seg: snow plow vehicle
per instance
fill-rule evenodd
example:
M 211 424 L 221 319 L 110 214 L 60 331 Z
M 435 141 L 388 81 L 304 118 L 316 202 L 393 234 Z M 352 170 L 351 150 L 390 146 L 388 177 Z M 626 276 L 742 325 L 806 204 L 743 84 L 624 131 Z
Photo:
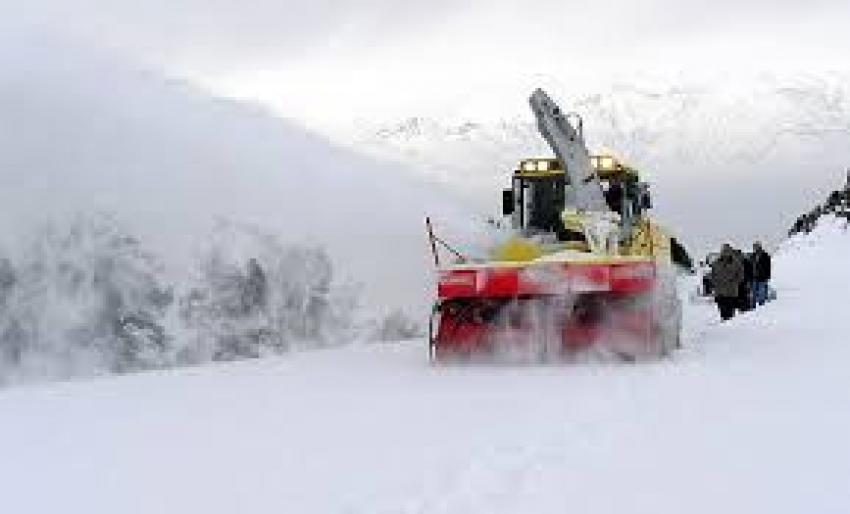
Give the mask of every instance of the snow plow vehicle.
M 680 308 L 672 265 L 676 242 L 647 216 L 651 203 L 648 183 L 641 182 L 638 171 L 610 155 L 591 155 L 586 147 L 581 116 L 564 112 L 539 88 L 529 99 L 540 132 L 554 152 L 555 158 L 523 159 L 513 173 L 511 188 L 503 191 L 503 214 L 510 223 L 509 237 L 493 247 L 487 259 L 472 261 L 455 252 L 454 263 L 440 266 L 437 244 L 452 248 L 434 234 L 429 221 L 428 228 L 437 265 L 437 294 L 430 325 L 430 355 L 435 362 L 484 357 L 517 356 L 537 361 L 569 359 L 590 353 L 600 353 L 628 361 L 663 356 L 679 346 Z

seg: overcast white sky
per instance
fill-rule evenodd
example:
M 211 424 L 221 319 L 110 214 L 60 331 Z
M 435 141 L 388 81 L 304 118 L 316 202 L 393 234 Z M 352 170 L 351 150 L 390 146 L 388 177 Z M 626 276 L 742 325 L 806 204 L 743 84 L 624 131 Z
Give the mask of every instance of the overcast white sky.
M 466 1 L 433 0 L 414 2 L 391 0 L 333 1 L 237 0 L 0 0 L 4 13 L 0 28 L 32 28 L 69 35 L 129 54 L 176 75 L 189 77 L 218 93 L 257 99 L 278 109 L 284 114 L 320 126 L 356 117 L 416 114 L 476 92 L 522 86 L 555 76 L 590 89 L 615 74 L 644 73 L 699 75 L 729 72 L 729 78 L 759 70 L 785 71 L 846 69 L 850 45 L 850 2 L 843 0 L 715 0 L 711 2 L 678 0 L 618 1 Z

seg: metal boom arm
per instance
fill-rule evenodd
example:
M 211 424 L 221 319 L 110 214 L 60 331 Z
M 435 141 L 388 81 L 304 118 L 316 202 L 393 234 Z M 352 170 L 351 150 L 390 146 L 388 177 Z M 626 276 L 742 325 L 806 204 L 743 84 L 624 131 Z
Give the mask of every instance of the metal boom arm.
M 591 164 L 589 152 L 585 144 L 581 127 L 577 131 L 568 118 L 543 90 L 537 88 L 531 96 L 529 102 L 537 120 L 538 129 L 558 158 L 568 177 L 574 192 L 575 208 L 586 211 L 606 212 L 608 209 L 600 182 Z

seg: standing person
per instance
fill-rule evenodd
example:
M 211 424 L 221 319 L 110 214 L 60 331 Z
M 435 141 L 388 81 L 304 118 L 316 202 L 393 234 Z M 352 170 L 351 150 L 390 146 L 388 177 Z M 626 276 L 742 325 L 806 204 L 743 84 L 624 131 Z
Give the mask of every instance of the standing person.
M 711 281 L 714 291 L 715 300 L 722 320 L 728 320 L 734 316 L 740 292 L 740 286 L 744 279 L 744 263 L 729 244 L 723 244 L 719 257 L 713 263 L 711 269 Z
M 768 294 L 768 283 L 771 278 L 772 268 L 771 256 L 764 250 L 760 242 L 756 242 L 753 246 L 753 253 L 751 259 L 753 271 L 753 291 L 754 303 L 759 306 L 766 304 Z
M 739 285 L 738 303 L 737 308 L 742 312 L 751 311 L 754 307 L 752 287 L 753 281 L 753 270 L 751 256 L 738 249 L 734 249 L 736 256 L 742 263 L 744 271 L 744 275 L 743 279 Z
M 622 183 L 617 179 L 612 179 L 608 188 L 604 193 L 605 199 L 607 204 L 611 210 L 623 216 L 623 193 L 624 191 Z

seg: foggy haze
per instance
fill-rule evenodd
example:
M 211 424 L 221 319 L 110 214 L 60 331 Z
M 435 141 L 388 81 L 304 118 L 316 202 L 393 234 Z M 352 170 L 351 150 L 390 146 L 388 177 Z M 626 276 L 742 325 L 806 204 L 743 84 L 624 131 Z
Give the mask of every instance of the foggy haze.
M 455 2 L 401 3 L 382 0 L 363 2 L 186 1 L 177 3 L 160 0 L 145 2 L 86 0 L 71 2 L 37 0 L 29 2 L 6 2 L 0 26 L 9 39 L 21 34 L 58 35 L 67 41 L 94 46 L 159 73 L 184 78 L 213 93 L 262 104 L 280 116 L 328 135 L 338 143 L 359 150 L 356 139 L 363 123 L 379 125 L 417 115 L 473 122 L 528 116 L 525 98 L 534 87 L 543 86 L 568 103 L 593 95 L 607 95 L 613 84 L 650 81 L 672 90 L 682 84 L 718 92 L 721 101 L 731 91 L 757 91 L 766 73 L 782 88 L 803 78 L 847 77 L 846 56 L 850 43 L 844 24 L 850 17 L 850 3 L 839 1 L 682 2 L 671 0 L 640 2 Z M 801 205 L 838 184 L 848 161 L 847 128 L 814 120 L 813 132 L 834 131 L 825 139 L 807 137 L 808 147 L 800 156 L 787 151 L 770 159 L 743 163 L 699 162 L 679 158 L 682 149 L 645 142 L 634 146 L 612 138 L 613 149 L 654 175 L 660 214 L 700 251 L 726 239 L 776 238 Z M 776 123 L 758 97 L 746 92 L 737 117 L 706 127 L 705 152 L 725 155 L 714 134 L 737 132 L 739 122 Z M 847 89 L 803 91 L 812 98 L 831 94 L 840 117 L 846 114 Z M 738 145 L 764 145 L 761 131 L 737 137 Z M 469 198 L 496 198 L 489 188 L 471 192 Z M 636 114 L 651 124 L 656 113 L 647 110 Z M 673 122 L 663 128 L 675 132 L 687 130 Z M 691 122 L 691 136 L 702 138 Z M 721 195 L 727 208 L 717 209 Z

